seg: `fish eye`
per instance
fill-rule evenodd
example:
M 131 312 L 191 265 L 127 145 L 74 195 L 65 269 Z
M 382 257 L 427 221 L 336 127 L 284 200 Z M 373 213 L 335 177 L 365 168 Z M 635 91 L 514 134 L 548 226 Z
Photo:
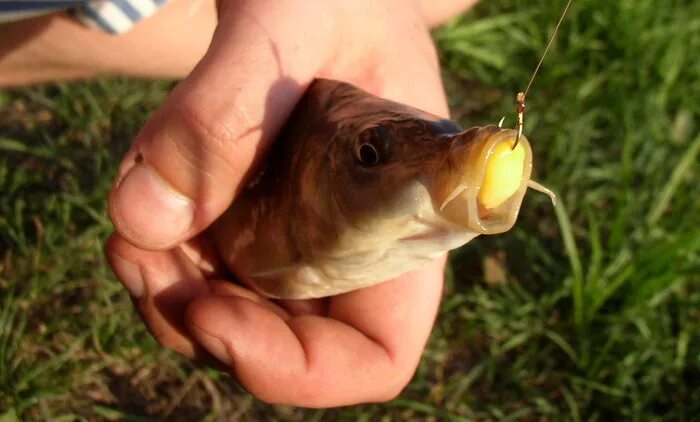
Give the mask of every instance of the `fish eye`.
M 359 161 L 364 165 L 371 166 L 376 165 L 379 161 L 379 153 L 375 147 L 371 144 L 367 143 L 363 143 L 357 147 L 356 152 L 356 156 Z
M 354 154 L 357 161 L 364 166 L 374 166 L 387 161 L 391 136 L 383 125 L 378 125 L 362 132 L 356 140 Z

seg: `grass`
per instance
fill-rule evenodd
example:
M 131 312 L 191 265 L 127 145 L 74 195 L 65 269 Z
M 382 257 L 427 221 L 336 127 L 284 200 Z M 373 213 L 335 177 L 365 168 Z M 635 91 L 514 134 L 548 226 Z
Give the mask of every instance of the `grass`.
M 102 242 L 111 229 L 105 210 L 105 197 L 119 158 L 148 114 L 162 101 L 172 84 L 111 78 L 84 84 L 61 84 L 0 92 L 0 421 L 39 419 L 62 420 L 138 420 L 167 415 L 172 419 L 315 420 L 693 420 L 700 417 L 700 201 L 697 189 L 700 146 L 700 56 L 691 52 L 700 50 L 700 3 L 688 0 L 576 0 L 528 98 L 526 132 L 534 147 L 536 179 L 558 192 L 561 204 L 554 209 L 544 195 L 528 194 L 516 228 L 506 235 L 478 239 L 452 255 L 446 293 L 437 323 L 417 373 L 401 397 L 389 403 L 319 411 L 264 405 L 237 388 L 229 377 L 197 367 L 156 345 L 134 314 L 128 298 L 109 271 L 102 254 Z M 523 89 L 557 20 L 564 1 L 544 0 L 533 6 L 512 0 L 488 1 L 434 33 L 443 61 L 445 83 L 455 117 L 466 125 L 495 123 L 504 115 L 513 124 L 513 93 Z

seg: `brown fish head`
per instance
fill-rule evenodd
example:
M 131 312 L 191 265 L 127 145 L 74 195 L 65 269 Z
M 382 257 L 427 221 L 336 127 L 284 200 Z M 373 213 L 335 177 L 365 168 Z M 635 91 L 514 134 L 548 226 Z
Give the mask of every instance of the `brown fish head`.
M 433 204 L 431 186 L 451 147 L 449 133 L 459 128 L 455 125 L 437 120 L 430 120 L 414 115 L 393 113 L 389 116 L 371 120 L 367 119 L 359 125 L 347 126 L 339 129 L 329 149 L 329 176 L 333 181 L 333 199 L 340 212 L 354 227 L 370 227 L 374 229 L 385 224 L 394 225 L 415 218 L 420 219 L 432 213 Z
M 330 194 L 338 211 L 352 226 L 371 233 L 392 232 L 397 238 L 433 236 L 437 233 L 456 232 L 467 232 L 475 235 L 499 233 L 509 230 L 515 223 L 531 172 L 531 152 L 528 141 L 523 138 L 522 145 L 512 152 L 517 162 L 489 171 L 489 167 L 498 155 L 507 155 L 514 140 L 515 131 L 490 126 L 463 131 L 455 123 L 422 113 L 407 111 L 365 120 L 360 123 L 339 128 L 328 150 L 328 173 L 324 176 L 332 189 Z M 482 188 L 497 192 L 486 195 Z M 505 168 L 508 174 L 497 174 Z

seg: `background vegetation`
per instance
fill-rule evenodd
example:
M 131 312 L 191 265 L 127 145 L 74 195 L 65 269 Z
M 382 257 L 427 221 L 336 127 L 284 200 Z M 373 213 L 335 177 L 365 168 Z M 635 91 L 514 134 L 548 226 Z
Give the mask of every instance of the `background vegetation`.
M 525 200 L 517 227 L 508 234 L 480 239 L 453 254 L 447 289 L 437 324 L 415 378 L 400 398 L 385 404 L 316 411 L 261 404 L 239 389 L 229 377 L 197 366 L 155 345 L 134 313 L 127 295 L 114 279 L 103 258 L 102 243 L 111 229 L 104 203 L 119 158 L 148 114 L 163 100 L 173 83 L 112 79 L 0 91 L 0 420 L 4 422 L 19 419 L 75 420 L 114 419 L 141 420 L 156 416 L 174 419 L 313 420 L 697 420 L 700 415 L 700 193 L 698 189 L 700 134 L 700 2 L 689 0 L 577 0 L 529 96 L 526 132 L 534 147 L 536 178 L 559 193 L 561 204 L 554 209 L 546 196 L 531 192 Z M 527 2 L 491 0 L 434 33 L 444 64 L 445 82 L 455 117 L 466 125 L 495 123 L 505 114 L 513 122 L 513 95 L 524 88 L 563 7 L 563 0 Z

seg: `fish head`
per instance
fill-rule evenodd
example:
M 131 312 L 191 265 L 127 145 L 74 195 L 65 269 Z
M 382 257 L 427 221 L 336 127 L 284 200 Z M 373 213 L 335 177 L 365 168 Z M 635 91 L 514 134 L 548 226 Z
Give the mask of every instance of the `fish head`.
M 529 143 L 523 135 L 514 151 L 515 131 L 494 126 L 479 127 L 463 130 L 456 123 L 410 108 L 388 111 L 385 105 L 383 113 L 367 113 L 357 119 L 344 119 L 345 124 L 337 127 L 335 137 L 329 145 L 327 173 L 323 177 L 336 207 L 349 224 L 366 232 L 385 236 L 391 231 L 398 238 L 421 236 L 429 229 L 434 234 L 437 227 L 442 234 L 449 227 L 448 231 L 475 234 L 493 234 L 507 231 L 514 225 L 529 181 L 532 165 L 532 155 Z

